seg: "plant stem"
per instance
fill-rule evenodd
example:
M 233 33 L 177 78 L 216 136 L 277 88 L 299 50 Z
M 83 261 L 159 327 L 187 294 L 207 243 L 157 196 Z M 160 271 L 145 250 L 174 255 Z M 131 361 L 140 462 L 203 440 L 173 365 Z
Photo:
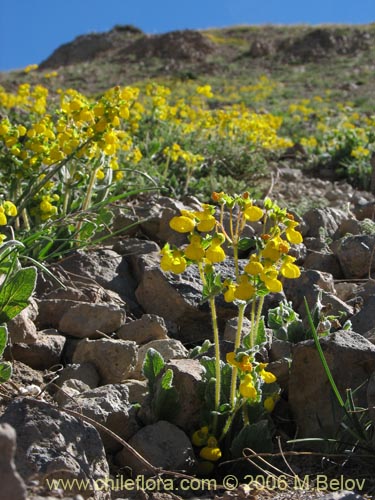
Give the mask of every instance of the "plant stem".
M 250 338 L 250 348 L 253 348 L 254 346 L 254 339 L 255 335 L 254 335 L 256 323 L 255 318 L 256 299 L 255 297 L 252 301 L 251 312 L 251 319 Z
M 215 297 L 210 297 L 209 300 L 213 330 L 214 337 L 215 353 L 215 376 L 216 380 L 215 391 L 215 411 L 217 412 L 220 406 L 221 384 L 221 376 L 220 355 L 219 334 L 215 301 Z M 218 414 L 215 414 L 213 424 L 213 434 L 216 434 Z
M 240 346 L 241 340 L 241 335 L 243 323 L 245 309 L 246 307 L 246 303 L 241 303 L 238 307 L 238 322 L 237 329 L 234 346 L 235 353 Z M 230 403 L 233 409 L 235 403 L 235 397 L 237 385 L 237 377 L 238 371 L 237 367 L 233 366 L 232 369 L 231 381 L 230 392 Z

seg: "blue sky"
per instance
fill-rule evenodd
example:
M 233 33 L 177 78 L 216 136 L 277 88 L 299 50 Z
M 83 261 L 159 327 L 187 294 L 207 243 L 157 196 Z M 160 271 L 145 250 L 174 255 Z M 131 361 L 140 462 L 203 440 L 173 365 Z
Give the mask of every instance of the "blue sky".
M 375 0 L 369 0 L 186 0 L 16 0 L 10 1 L 0 0 L 0 70 L 5 70 L 21 68 L 29 64 L 39 63 L 53 52 L 59 46 L 72 40 L 78 35 L 109 30 L 116 24 L 132 24 L 151 34 L 160 33 L 178 29 L 200 29 L 229 26 L 241 24 L 321 24 L 332 23 L 361 24 L 375 22 Z

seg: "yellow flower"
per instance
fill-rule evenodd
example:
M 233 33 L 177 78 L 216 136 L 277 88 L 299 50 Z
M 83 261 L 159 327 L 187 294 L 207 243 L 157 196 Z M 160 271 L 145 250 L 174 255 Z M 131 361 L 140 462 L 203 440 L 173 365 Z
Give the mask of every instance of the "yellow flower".
M 200 452 L 200 457 L 204 459 L 209 461 L 214 462 L 220 459 L 222 455 L 220 448 L 217 445 L 217 439 L 212 436 L 210 437 L 209 437 L 207 442 L 207 446 L 203 447 Z
M 260 274 L 260 277 L 263 282 L 268 290 L 272 293 L 277 293 L 282 291 L 282 282 L 277 279 L 278 275 L 278 271 L 273 267 L 271 267 L 267 269 Z
M 257 395 L 257 392 L 253 384 L 253 379 L 251 375 L 252 374 L 246 374 L 240 384 L 239 389 L 241 396 L 248 399 L 255 399 Z
M 12 216 L 16 216 L 17 214 L 17 209 L 15 205 L 10 201 L 5 201 L 3 205 L 6 215 Z
M 297 259 L 295 257 L 289 256 L 285 256 L 283 263 L 280 269 L 281 274 L 285 277 L 291 279 L 297 278 L 301 275 L 300 270 L 298 266 L 292 263 Z
M 245 372 L 251 372 L 253 368 L 253 367 L 250 361 L 251 358 L 247 355 L 244 354 L 241 359 L 241 361 L 238 361 L 234 358 L 236 358 L 236 354 L 233 352 L 229 352 L 226 356 L 226 362 L 232 366 L 236 367 Z
M 187 233 L 192 231 L 195 227 L 195 221 L 191 218 L 187 216 L 183 215 L 179 216 L 176 216 L 172 218 L 169 224 L 171 228 L 177 232 L 182 233 Z
M 254 295 L 255 294 L 255 290 L 254 286 L 250 283 L 248 278 L 247 275 L 242 275 L 239 281 L 240 281 L 235 290 L 234 295 L 236 299 L 241 300 L 247 301 L 251 299 Z
M 197 235 L 193 235 L 190 241 L 190 244 L 186 247 L 184 252 L 186 257 L 191 260 L 197 261 L 201 260 L 204 256 L 205 252 L 201 245 L 201 240 L 200 236 Z
M 192 442 L 194 446 L 199 446 L 197 447 L 203 446 L 207 443 L 208 437 L 208 432 L 209 430 L 207 426 L 205 426 L 200 429 L 194 432 L 192 436 Z
M 0 225 L 3 226 L 1 225 L 6 225 L 7 223 L 7 219 L 4 213 L 4 211 L 3 207 L 0 207 Z
M 162 270 L 166 272 L 172 272 L 175 274 L 179 274 L 185 271 L 187 264 L 186 260 L 182 254 L 179 250 L 168 251 L 163 249 L 162 252 L 163 256 L 160 265 Z
M 272 373 L 265 370 L 265 368 L 267 365 L 267 363 L 259 363 L 257 370 L 259 374 L 263 379 L 266 384 L 272 383 L 276 381 L 277 380 L 275 375 Z
M 215 218 L 211 212 L 215 209 L 211 205 L 205 204 L 203 206 L 202 204 L 203 210 L 204 211 L 194 212 L 195 217 L 199 220 L 199 222 L 197 226 L 197 229 L 202 232 L 209 232 L 213 230 L 215 226 L 216 222 Z
M 234 294 L 237 286 L 232 283 L 231 283 L 226 286 L 228 287 L 227 289 L 224 293 L 224 298 L 225 302 L 229 303 L 234 301 L 235 300 L 235 296 Z
M 299 231 L 295 230 L 295 227 L 299 225 L 298 222 L 292 221 L 288 221 L 288 226 L 285 232 L 287 239 L 290 243 L 297 244 L 298 244 L 302 243 L 303 239 L 302 235 Z
M 244 271 L 248 274 L 255 276 L 260 274 L 264 269 L 263 265 L 259 262 L 258 257 L 258 256 L 254 254 L 252 255 L 251 255 L 249 263 L 245 266 Z
M 226 257 L 224 250 L 221 248 L 222 240 L 222 239 L 218 237 L 214 237 L 212 240 L 211 244 L 206 251 L 206 257 L 211 263 L 215 263 L 224 261 Z
M 251 222 L 256 222 L 260 220 L 263 216 L 263 211 L 261 208 L 254 206 L 251 204 L 246 207 L 244 211 L 244 215 L 246 219 L 247 220 Z

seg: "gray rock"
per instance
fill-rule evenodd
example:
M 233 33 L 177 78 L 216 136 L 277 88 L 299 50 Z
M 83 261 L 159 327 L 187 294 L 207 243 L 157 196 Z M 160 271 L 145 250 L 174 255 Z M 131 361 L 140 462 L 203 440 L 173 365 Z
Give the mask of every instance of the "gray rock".
M 153 465 L 167 470 L 191 472 L 196 462 L 191 443 L 186 434 L 173 424 L 165 421 L 160 421 L 156 423 L 145 427 L 140 430 L 130 439 L 129 444 L 134 448 L 147 460 Z M 124 447 L 116 456 L 116 462 L 122 467 L 130 467 L 134 474 L 148 474 Z
M 124 382 L 129 391 L 129 402 L 133 404 L 143 404 L 148 394 L 148 384 L 146 380 L 135 380 L 131 379 Z
M 180 275 L 175 275 L 171 273 L 163 273 L 158 266 L 145 266 L 136 292 L 136 296 L 140 304 L 147 313 L 156 314 L 162 317 L 167 321 L 178 324 L 178 338 L 184 342 L 199 342 L 205 340 L 208 336 L 207 332 L 212 331 L 209 307 L 207 303 L 202 304 L 202 286 L 199 273 L 195 266 L 188 267 L 185 272 Z M 218 297 L 216 303 L 219 326 L 223 327 L 226 321 L 237 314 L 235 305 L 226 303 L 222 297 Z M 216 267 L 223 276 L 233 276 L 233 266 L 229 259 Z
M 289 403 L 299 431 L 298 437 L 332 437 L 338 429 L 343 413 L 335 399 L 315 346 L 314 342 L 309 340 L 298 344 L 294 347 L 289 384 Z M 320 343 L 337 386 L 344 400 L 346 399 L 346 389 L 351 388 L 354 392 L 354 399 L 357 406 L 366 407 L 367 401 L 366 393 L 367 387 L 366 382 L 375 369 L 375 346 L 359 334 L 349 331 L 338 331 L 321 339 Z M 350 369 L 343 369 L 343 367 L 350 367 Z
M 284 286 L 284 292 L 288 299 L 292 301 L 294 309 L 303 317 L 307 316 L 304 301 L 305 296 L 309 306 L 312 309 L 317 302 L 320 292 L 322 295 L 322 302 L 329 312 L 331 314 L 339 316 L 343 313 L 346 317 L 353 313 L 352 308 L 335 296 L 335 291 L 333 277 L 331 274 L 312 270 L 302 270 L 300 278 L 285 281 Z
M 359 288 L 357 284 L 352 282 L 347 282 L 344 281 L 340 282 L 336 282 L 335 285 L 336 296 L 345 302 L 354 298 L 358 295 L 358 288 Z
M 375 327 L 375 317 L 374 313 L 375 303 L 375 295 L 372 295 L 364 300 L 361 310 L 354 315 L 350 318 L 352 325 L 353 330 L 359 333 L 364 334 L 369 331 Z
M 289 384 L 289 379 L 291 362 L 291 358 L 281 358 L 277 360 L 270 362 L 267 367 L 267 371 L 269 371 L 275 375 L 277 379 L 277 384 L 283 389 L 287 389 Z
M 63 406 L 73 400 L 82 393 L 86 391 L 90 390 L 90 387 L 86 384 L 79 380 L 74 379 L 70 379 L 63 382 L 60 389 L 56 393 L 54 396 L 55 401 L 60 405 L 58 406 Z
M 356 235 L 354 236 L 347 236 L 339 240 L 338 241 L 334 249 L 335 254 L 338 258 L 345 278 L 362 278 L 375 271 L 375 260 L 373 257 L 373 251 L 375 244 L 375 235 Z
M 328 273 L 332 274 L 335 279 L 339 279 L 343 278 L 343 275 L 340 264 L 337 257 L 332 253 L 324 252 L 310 251 L 303 263 L 305 269 L 311 269 Z
M 201 419 L 202 401 L 200 391 L 203 382 L 204 368 L 198 360 L 190 359 L 172 359 L 165 365 L 165 370 L 171 369 L 173 373 L 173 384 L 179 395 L 179 406 L 176 412 L 170 420 L 173 423 L 188 433 L 195 431 L 199 427 Z
M 113 333 L 123 325 L 126 317 L 125 310 L 116 305 L 108 304 L 93 304 L 82 302 L 77 302 L 64 313 L 60 320 L 58 329 L 64 333 L 76 337 L 82 338 L 86 337 L 91 338 L 97 338 L 101 336 L 100 332 L 107 334 Z
M 237 333 L 238 321 L 238 317 L 237 317 L 229 319 L 226 323 L 224 331 L 223 338 L 226 341 L 235 342 L 236 335 Z M 251 326 L 251 322 L 248 318 L 244 317 L 241 336 L 242 338 L 249 333 Z
M 122 439 L 127 440 L 136 433 L 139 428 L 135 418 L 136 413 L 129 401 L 129 388 L 124 384 L 109 384 L 97 388 L 83 392 L 74 396 L 74 400 L 69 398 L 64 402 L 63 407 L 81 412 L 92 419 L 101 424 L 116 434 Z M 104 446 L 107 452 L 114 452 L 121 450 L 121 444 L 113 438 L 103 431 L 99 430 Z
M 153 340 L 166 339 L 168 338 L 168 331 L 166 327 L 164 319 L 156 315 L 148 314 L 144 314 L 140 319 L 127 323 L 119 328 L 116 333 L 119 338 L 123 340 L 130 340 L 134 341 L 139 345 L 145 344 Z
M 72 281 L 78 282 L 82 277 L 87 278 L 97 283 L 107 290 L 111 290 L 117 293 L 127 304 L 132 305 L 135 303 L 134 291 L 136 284 L 129 270 L 129 266 L 125 259 L 112 250 L 105 248 L 88 251 L 78 250 L 70 255 L 58 264 L 52 267 L 58 270 L 62 270 L 67 273 Z
M 62 317 L 70 308 L 74 306 L 77 302 L 73 300 L 62 300 L 53 298 L 55 299 L 43 299 L 37 300 L 39 312 L 37 320 L 37 324 L 40 329 L 51 328 L 58 328 L 60 321 Z
M 24 344 L 22 343 L 13 345 L 11 350 L 13 358 L 37 370 L 43 370 L 48 369 L 53 366 L 60 363 L 63 350 L 66 340 L 64 336 L 59 334 L 56 330 L 51 329 L 38 332 L 38 340 L 31 344 Z
M 73 355 L 73 363 L 91 362 L 95 366 L 104 384 L 109 384 L 120 383 L 129 378 L 131 378 L 138 359 L 138 351 L 136 343 L 131 341 L 127 341 L 110 339 L 104 339 L 94 340 L 84 339 L 79 342 Z
M 367 406 L 369 410 L 369 415 L 372 420 L 374 425 L 375 425 L 375 371 L 371 376 L 369 380 L 367 391 L 367 402 L 368 402 Z M 375 443 L 375 438 L 374 440 L 374 445 Z
M 34 399 L 18 398 L 11 402 L 0 419 L 0 423 L 7 423 L 13 426 L 17 434 L 17 449 L 15 457 L 15 463 L 18 471 L 27 485 L 36 479 L 34 477 L 43 476 L 43 486 L 46 480 L 70 479 L 87 480 L 90 486 L 87 490 L 79 489 L 70 493 L 78 493 L 86 498 L 103 499 L 102 492 L 94 490 L 94 481 L 104 480 L 109 474 L 109 470 L 100 436 L 94 427 L 74 417 L 54 408 L 49 404 Z
M 31 344 L 37 341 L 38 337 L 35 321 L 38 315 L 38 307 L 36 301 L 33 299 L 31 299 L 29 306 L 23 310 L 15 317 L 7 323 L 8 330 L 10 339 L 13 344 L 18 343 Z
M 305 236 L 314 237 L 320 237 L 321 235 L 331 237 L 335 234 L 341 221 L 347 219 L 347 213 L 341 210 L 333 208 L 313 208 L 304 213 L 303 219 L 307 227 L 307 231 L 305 232 Z
M 140 347 L 138 353 L 138 361 L 136 367 L 134 371 L 134 378 L 142 377 L 142 368 L 144 360 L 148 350 L 152 348 L 159 352 L 163 358 L 166 362 L 172 359 L 182 359 L 188 357 L 188 352 L 181 342 L 175 339 L 162 339 L 152 341 Z
M 282 358 L 292 358 L 292 350 L 293 344 L 288 341 L 278 339 L 273 336 L 271 346 L 269 352 L 269 356 L 271 361 L 276 361 Z
M 73 379 L 80 380 L 91 388 L 93 389 L 99 385 L 99 375 L 93 363 L 88 362 L 84 362 L 80 364 L 68 364 L 60 371 L 58 379 L 55 382 L 56 385 L 61 386 L 66 380 Z
M 128 258 L 132 257 L 136 257 L 150 253 L 156 252 L 160 252 L 160 247 L 156 242 L 148 240 L 143 240 L 136 238 L 125 238 L 127 239 L 117 241 L 113 248 L 114 251 L 123 256 Z
M 18 473 L 14 462 L 14 458 L 16 447 L 16 433 L 13 427 L 6 423 L 0 424 L 0 447 L 1 451 L 0 458 L 0 498 L 3 500 L 26 500 L 26 488 L 23 480 Z
M 349 234 L 353 235 L 357 235 L 362 233 L 361 226 L 360 222 L 356 219 L 351 218 L 353 219 L 346 219 L 342 220 L 338 228 L 333 236 L 333 239 L 339 239 Z
M 354 491 L 349 491 L 341 490 L 343 491 L 332 492 L 327 494 L 320 497 L 319 496 L 320 500 L 364 500 L 366 499 L 362 496 L 353 492 Z

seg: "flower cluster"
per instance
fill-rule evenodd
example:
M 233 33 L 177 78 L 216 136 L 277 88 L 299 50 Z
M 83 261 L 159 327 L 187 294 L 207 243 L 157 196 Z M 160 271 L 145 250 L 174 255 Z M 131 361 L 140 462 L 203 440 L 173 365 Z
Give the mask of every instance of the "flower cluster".
M 7 217 L 16 217 L 18 212 L 16 207 L 12 202 L 8 200 L 4 201 L 0 200 L 0 226 L 4 226 L 8 224 L 8 220 Z M 0 243 L 1 243 L 6 239 L 6 235 L 0 233 Z
M 237 248 L 246 223 L 258 223 L 260 228 L 267 229 L 256 237 L 256 249 L 250 256 L 242 271 L 237 273 L 236 280 L 228 278 L 223 283 L 224 298 L 228 303 L 237 300 L 248 302 L 261 293 L 270 292 L 276 293 L 282 291 L 282 277 L 291 279 L 300 277 L 300 271 L 295 262 L 296 258 L 288 254 L 292 244 L 300 244 L 302 240 L 302 235 L 296 228 L 298 224 L 292 215 L 281 209 L 269 199 L 265 200 L 263 208 L 256 206 L 246 193 L 238 197 L 230 197 L 222 193 L 214 193 L 214 198 L 221 204 L 222 209 L 226 203 L 230 205 L 232 213 L 236 205 L 238 209 L 235 230 L 232 223 L 229 233 L 221 222 L 215 219 L 215 206 L 203 203 L 201 211 L 194 211 L 182 210 L 180 215 L 172 218 L 169 226 L 178 233 L 188 233 L 189 244 L 182 249 L 172 248 L 167 244 L 162 251 L 161 268 L 165 271 L 170 271 L 178 274 L 184 272 L 189 264 L 211 265 L 224 261 L 227 257 L 223 246 L 225 242 Z

